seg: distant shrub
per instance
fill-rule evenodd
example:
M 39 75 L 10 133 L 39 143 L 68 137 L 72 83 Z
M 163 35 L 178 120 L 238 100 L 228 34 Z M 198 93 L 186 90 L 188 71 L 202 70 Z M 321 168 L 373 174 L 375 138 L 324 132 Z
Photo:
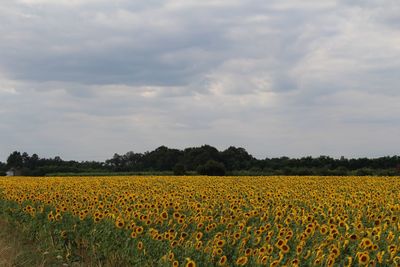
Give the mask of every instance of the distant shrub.
M 224 176 L 226 173 L 226 169 L 223 163 L 212 160 L 208 160 L 204 165 L 200 165 L 197 169 L 198 174 L 212 176 Z
M 372 170 L 368 168 L 363 168 L 356 170 L 356 175 L 359 176 L 367 176 L 372 175 L 374 174 L 373 170 Z
M 186 170 L 184 165 L 180 163 L 178 163 L 173 167 L 173 171 L 174 175 L 181 176 L 179 175 L 184 175 L 186 174 Z

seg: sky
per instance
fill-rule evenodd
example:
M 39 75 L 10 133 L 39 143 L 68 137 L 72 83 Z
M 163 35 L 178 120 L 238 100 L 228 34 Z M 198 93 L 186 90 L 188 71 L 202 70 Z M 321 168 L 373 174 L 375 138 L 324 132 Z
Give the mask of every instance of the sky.
M 15 150 L 38 154 L 42 157 L 60 156 L 64 159 L 87 160 L 104 160 L 116 153 L 151 151 L 161 145 L 179 149 L 208 144 L 223 150 L 230 146 L 243 147 L 257 158 L 285 156 L 294 157 L 327 155 L 334 157 L 375 157 L 400 154 L 400 2 L 396 0 L 181 0 L 152 0 L 142 1 L 120 0 L 2 0 L 0 4 L 0 161 L 5 161 L 8 155 Z

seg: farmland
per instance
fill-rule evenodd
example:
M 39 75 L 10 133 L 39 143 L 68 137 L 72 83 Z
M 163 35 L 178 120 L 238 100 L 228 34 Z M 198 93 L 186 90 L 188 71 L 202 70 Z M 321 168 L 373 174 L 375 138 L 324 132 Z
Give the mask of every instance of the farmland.
M 43 251 L 58 251 L 61 262 L 68 264 L 91 262 L 101 266 L 256 266 L 312 266 L 400 266 L 400 181 L 398 177 L 298 177 L 294 176 L 248 177 L 210 177 L 202 176 L 180 177 L 155 177 L 65 177 L 61 178 L 31 177 L 0 178 L 0 217 L 16 227 L 27 238 L 41 242 Z

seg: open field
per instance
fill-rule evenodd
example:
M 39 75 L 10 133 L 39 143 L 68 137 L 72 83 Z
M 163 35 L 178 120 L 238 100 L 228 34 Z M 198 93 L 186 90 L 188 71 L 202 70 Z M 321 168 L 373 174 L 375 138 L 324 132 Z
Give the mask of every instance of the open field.
M 89 266 L 207 266 L 261 265 L 274 266 L 400 266 L 400 177 L 199 177 L 94 177 L 32 178 L 26 177 L 0 178 L 0 217 L 20 235 L 36 244 L 37 254 L 53 256 L 44 266 L 76 265 Z

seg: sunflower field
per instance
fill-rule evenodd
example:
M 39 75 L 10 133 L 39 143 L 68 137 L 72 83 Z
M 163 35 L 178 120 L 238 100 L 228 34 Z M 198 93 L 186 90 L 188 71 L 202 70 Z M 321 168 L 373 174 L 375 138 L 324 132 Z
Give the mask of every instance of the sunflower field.
M 284 266 L 400 266 L 400 177 L 214 177 L 194 176 L 188 177 L 67 177 L 60 178 L 14 177 L 0 178 L 0 218 L 12 224 L 23 234 L 59 251 L 65 264 L 82 263 L 88 258 L 95 259 L 99 266 Z

